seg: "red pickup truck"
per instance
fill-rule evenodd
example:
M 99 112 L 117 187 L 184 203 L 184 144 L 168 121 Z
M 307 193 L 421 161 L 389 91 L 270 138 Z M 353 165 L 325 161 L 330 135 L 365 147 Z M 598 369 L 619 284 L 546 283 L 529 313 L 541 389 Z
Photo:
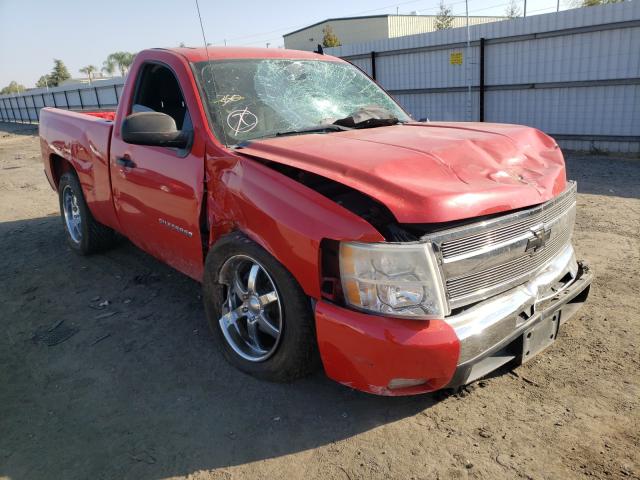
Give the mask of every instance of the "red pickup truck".
M 57 195 L 70 247 L 82 255 L 97 252 L 112 245 L 117 232 L 150 254 L 203 284 L 205 312 L 225 359 L 245 372 L 269 380 L 290 381 L 323 366 L 327 376 L 353 388 L 381 395 L 406 395 L 465 385 L 506 364 L 525 362 L 554 341 L 562 324 L 577 311 L 588 295 L 591 279 L 587 265 L 577 261 L 571 242 L 576 206 L 576 184 L 567 180 L 562 153 L 553 139 L 532 128 L 505 124 L 416 122 L 372 80 L 348 62 L 319 53 L 252 48 L 150 49 L 136 55 L 116 112 L 76 112 L 45 108 L 41 113 L 40 134 L 45 173 Z

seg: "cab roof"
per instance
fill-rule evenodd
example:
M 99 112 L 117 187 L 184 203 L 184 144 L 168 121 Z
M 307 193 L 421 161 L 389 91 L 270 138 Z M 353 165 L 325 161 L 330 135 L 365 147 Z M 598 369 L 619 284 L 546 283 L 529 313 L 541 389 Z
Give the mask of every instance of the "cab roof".
M 327 55 L 319 54 L 314 52 L 274 48 L 240 47 L 218 47 L 210 46 L 206 51 L 204 47 L 191 48 L 187 47 L 165 49 L 181 55 L 191 62 L 195 63 L 210 60 L 252 59 L 272 59 L 314 60 L 337 61 L 341 61 L 340 59 Z

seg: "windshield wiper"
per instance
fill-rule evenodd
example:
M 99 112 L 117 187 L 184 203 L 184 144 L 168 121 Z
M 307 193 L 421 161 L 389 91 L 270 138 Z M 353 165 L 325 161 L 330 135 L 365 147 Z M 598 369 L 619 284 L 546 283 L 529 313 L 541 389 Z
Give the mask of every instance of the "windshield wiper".
M 317 126 L 287 131 L 281 131 L 268 133 L 264 135 L 247 140 L 243 140 L 232 146 L 232 148 L 244 148 L 252 141 L 284 136 L 290 136 L 309 133 L 332 132 L 345 131 L 354 130 L 351 128 L 333 124 L 322 124 Z
M 299 134 L 310 133 L 322 132 L 343 131 L 347 131 L 353 129 L 348 127 L 334 124 L 324 124 L 305 128 L 292 130 L 288 131 L 276 132 L 273 136 L 283 136 Z
M 386 126 L 390 126 L 405 122 L 400 121 L 391 111 L 383 107 L 372 105 L 374 106 L 361 107 L 349 116 L 339 119 L 334 122 L 334 125 L 355 129 L 372 128 Z
M 334 124 L 323 124 L 305 128 L 289 130 L 290 131 L 280 131 L 267 134 L 257 138 L 265 138 L 287 136 L 311 133 L 331 132 L 352 130 L 352 128 Z

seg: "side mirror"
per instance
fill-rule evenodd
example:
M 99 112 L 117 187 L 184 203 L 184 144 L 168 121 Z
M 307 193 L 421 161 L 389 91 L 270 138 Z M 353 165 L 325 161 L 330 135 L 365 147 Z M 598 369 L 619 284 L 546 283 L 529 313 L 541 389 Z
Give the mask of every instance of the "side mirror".
M 174 119 L 168 115 L 158 112 L 141 112 L 131 114 L 124 119 L 121 129 L 121 133 L 123 141 L 130 144 L 180 148 L 186 148 L 189 142 L 189 136 L 178 130 Z

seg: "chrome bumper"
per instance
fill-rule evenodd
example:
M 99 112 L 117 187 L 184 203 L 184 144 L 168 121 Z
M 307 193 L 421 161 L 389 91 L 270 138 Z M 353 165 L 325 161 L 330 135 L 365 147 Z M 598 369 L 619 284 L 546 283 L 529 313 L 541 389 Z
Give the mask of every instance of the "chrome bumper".
M 516 360 L 522 361 L 523 332 L 529 331 L 544 319 L 551 317 L 559 325 L 565 322 L 577 311 L 587 298 L 592 278 L 588 265 L 582 262 L 576 262 L 573 248 L 570 244 L 554 258 L 530 281 L 503 294 L 480 303 L 456 315 L 447 318 L 448 323 L 454 328 L 460 342 L 461 347 L 457 370 L 448 387 L 453 388 L 470 383 L 509 362 Z

